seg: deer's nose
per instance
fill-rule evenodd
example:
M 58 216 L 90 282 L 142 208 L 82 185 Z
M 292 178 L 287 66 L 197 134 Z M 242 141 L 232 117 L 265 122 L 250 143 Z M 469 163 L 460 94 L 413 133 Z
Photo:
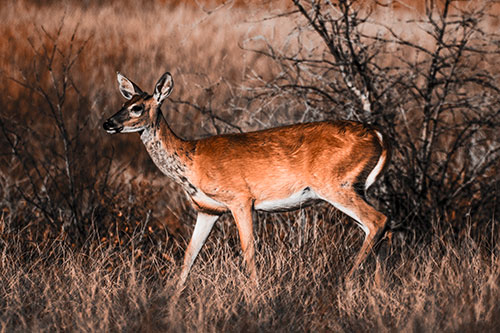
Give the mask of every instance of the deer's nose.
M 118 133 L 123 129 L 123 126 L 120 125 L 115 122 L 111 119 L 108 119 L 103 125 L 104 130 L 111 134 Z

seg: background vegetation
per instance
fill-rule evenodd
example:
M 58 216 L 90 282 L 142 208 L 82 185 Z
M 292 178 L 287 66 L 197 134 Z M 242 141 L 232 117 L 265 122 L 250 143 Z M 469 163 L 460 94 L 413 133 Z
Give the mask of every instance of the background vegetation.
M 0 6 L 0 111 L 0 326 L 3 331 L 195 331 L 368 331 L 394 330 L 497 331 L 500 325 L 500 274 L 498 213 L 500 137 L 498 5 L 493 1 L 388 2 L 369 6 L 362 1 L 260 3 L 249 6 L 241 2 L 181 4 L 157 0 L 141 4 L 132 1 L 58 2 L 20 1 Z M 391 136 L 394 148 L 392 164 L 369 195 L 391 218 L 396 237 L 380 263 L 369 262 L 352 282 L 342 280 L 362 242 L 362 235 L 349 218 L 322 204 L 290 214 L 257 214 L 255 227 L 260 286 L 254 289 L 242 269 L 237 232 L 230 216 L 221 217 L 195 265 L 182 295 L 173 288 L 196 215 L 179 188 L 156 171 L 137 135 L 108 136 L 102 129 L 101 121 L 118 110 L 122 102 L 116 86 L 115 72 L 119 70 L 149 92 L 165 69 L 171 72 L 177 85 L 163 111 L 175 132 L 186 139 L 323 119 L 355 119 L 377 125 Z

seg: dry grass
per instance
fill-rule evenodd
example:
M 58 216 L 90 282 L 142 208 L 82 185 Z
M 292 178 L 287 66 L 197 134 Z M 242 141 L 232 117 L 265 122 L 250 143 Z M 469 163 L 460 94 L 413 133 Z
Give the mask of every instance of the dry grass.
M 297 228 L 296 215 L 268 226 L 258 232 L 258 263 L 260 284 L 257 289 L 242 272 L 234 235 L 236 231 L 223 222 L 216 227 L 191 274 L 186 288 L 179 297 L 175 292 L 175 275 L 180 267 L 163 258 L 168 252 L 152 250 L 144 256 L 135 256 L 126 247 L 121 251 L 103 246 L 84 253 L 67 248 L 62 242 L 46 243 L 47 248 L 31 253 L 35 260 L 25 260 L 26 252 L 16 247 L 17 241 L 8 242 L 1 253 L 0 270 L 0 323 L 4 331 L 219 331 L 276 331 L 280 332 L 323 331 L 431 331 L 482 332 L 498 330 L 500 323 L 500 263 L 498 257 L 484 252 L 481 245 L 466 236 L 459 240 L 439 239 L 433 245 L 414 248 L 396 247 L 393 256 L 383 266 L 377 279 L 373 279 L 373 271 L 371 266 L 351 283 L 342 282 L 342 277 L 358 243 L 344 240 L 353 233 L 334 212 L 323 208 L 319 210 L 326 220 L 338 220 L 337 224 L 324 223 L 320 213 L 311 211 L 303 229 Z M 298 229 L 290 235 L 287 228 Z
M 287 214 L 258 214 L 255 228 L 257 241 L 258 289 L 250 282 L 243 270 L 237 235 L 232 219 L 227 215 L 220 219 L 192 270 L 185 290 L 178 296 L 174 287 L 194 215 L 177 187 L 168 182 L 153 166 L 137 136 L 108 137 L 101 129 L 101 120 L 115 112 L 122 101 L 116 88 L 115 71 L 120 70 L 149 92 L 164 69 L 172 72 L 176 84 L 172 99 L 164 108 L 165 115 L 177 133 L 186 139 L 235 130 L 225 120 L 246 130 L 295 121 L 293 111 L 253 105 L 245 99 L 248 75 L 254 72 L 263 75 L 277 70 L 267 59 L 239 48 L 262 36 L 278 45 L 286 43 L 283 38 L 294 23 L 283 19 L 254 23 L 255 19 L 268 15 L 255 9 L 227 6 L 210 13 L 195 7 L 171 7 L 155 2 L 143 7 L 130 2 L 113 2 L 83 8 L 74 3 L 43 5 L 22 1 L 0 6 L 1 117 L 25 125 L 23 135 L 29 135 L 30 131 L 48 128 L 46 140 L 54 140 L 44 102 L 32 92 L 9 79 L 33 79 L 33 70 L 40 69 L 30 43 L 38 50 L 52 43 L 43 30 L 53 36 L 64 16 L 60 40 L 63 49 L 67 49 L 74 29 L 78 26 L 75 45 L 87 42 L 72 72 L 76 90 L 71 90 L 64 111 L 71 124 L 78 114 L 89 115 L 82 143 L 87 147 L 79 157 L 83 168 L 93 169 L 89 155 L 107 156 L 114 149 L 114 158 L 109 180 L 98 201 L 85 208 L 89 217 L 84 221 L 85 241 L 79 244 L 55 222 L 51 224 L 17 192 L 17 187 L 26 185 L 27 179 L 5 145 L 1 146 L 0 198 L 0 331 L 283 331 L 416 331 L 498 331 L 500 327 L 500 248 L 494 211 L 490 225 L 477 229 L 471 220 L 464 229 L 453 234 L 439 221 L 430 221 L 434 241 L 410 246 L 398 237 L 390 255 L 376 273 L 373 261 L 351 282 L 342 281 L 361 242 L 361 235 L 350 220 L 325 205 Z M 182 102 L 188 101 L 204 108 L 190 107 Z M 60 218 L 64 220 L 66 212 L 61 207 Z M 223 120 L 213 121 L 214 113 Z M 103 183 L 100 179 L 89 187 Z

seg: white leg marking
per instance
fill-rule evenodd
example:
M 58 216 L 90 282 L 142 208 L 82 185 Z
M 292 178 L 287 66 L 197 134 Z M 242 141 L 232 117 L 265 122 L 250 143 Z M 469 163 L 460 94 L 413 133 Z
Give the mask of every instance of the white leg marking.
M 346 207 L 336 202 L 335 202 L 321 198 L 326 201 L 345 214 L 351 217 L 351 218 L 355 220 L 356 224 L 362 229 L 365 234 L 365 239 L 367 238 L 370 233 L 370 231 L 364 224 L 361 220 L 353 211 Z
M 201 248 L 205 242 L 213 226 L 219 216 L 215 215 L 210 215 L 203 213 L 199 212 L 197 216 L 197 221 L 189 244 L 187 248 L 185 253 L 183 266 L 181 274 L 178 285 L 183 285 L 186 280 L 189 273 L 191 267 L 199 252 Z
M 385 155 L 381 155 L 376 165 L 372 171 L 371 171 L 366 180 L 365 185 L 365 190 L 367 189 L 375 182 L 376 178 L 382 169 L 383 166 L 385 161 L 386 157 Z M 375 132 L 379 139 L 381 144 L 383 143 L 383 137 L 381 133 L 377 131 L 375 131 Z

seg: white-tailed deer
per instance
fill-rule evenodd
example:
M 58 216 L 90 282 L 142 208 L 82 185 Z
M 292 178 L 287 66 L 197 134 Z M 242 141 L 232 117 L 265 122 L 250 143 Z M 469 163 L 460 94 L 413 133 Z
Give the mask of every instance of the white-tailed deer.
M 375 243 L 383 234 L 388 219 L 365 200 L 365 191 L 373 184 L 388 162 L 391 153 L 387 140 L 379 131 L 361 123 L 349 121 L 330 121 L 300 124 L 247 133 L 219 135 L 197 140 L 183 140 L 173 133 L 162 114 L 161 105 L 173 90 L 173 80 L 169 72 L 161 76 L 152 95 L 143 92 L 138 86 L 121 74 L 117 74 L 119 89 L 127 101 L 120 110 L 102 125 L 108 133 L 123 133 L 138 132 L 153 161 L 162 172 L 183 187 L 198 213 L 195 228 L 184 258 L 179 284 L 184 284 L 193 263 L 218 217 L 231 211 L 237 226 L 246 265 L 252 278 L 256 280 L 252 210 L 283 211 L 297 209 L 318 200 L 324 200 L 354 219 L 365 233 L 366 237 L 349 275 L 362 263 Z

